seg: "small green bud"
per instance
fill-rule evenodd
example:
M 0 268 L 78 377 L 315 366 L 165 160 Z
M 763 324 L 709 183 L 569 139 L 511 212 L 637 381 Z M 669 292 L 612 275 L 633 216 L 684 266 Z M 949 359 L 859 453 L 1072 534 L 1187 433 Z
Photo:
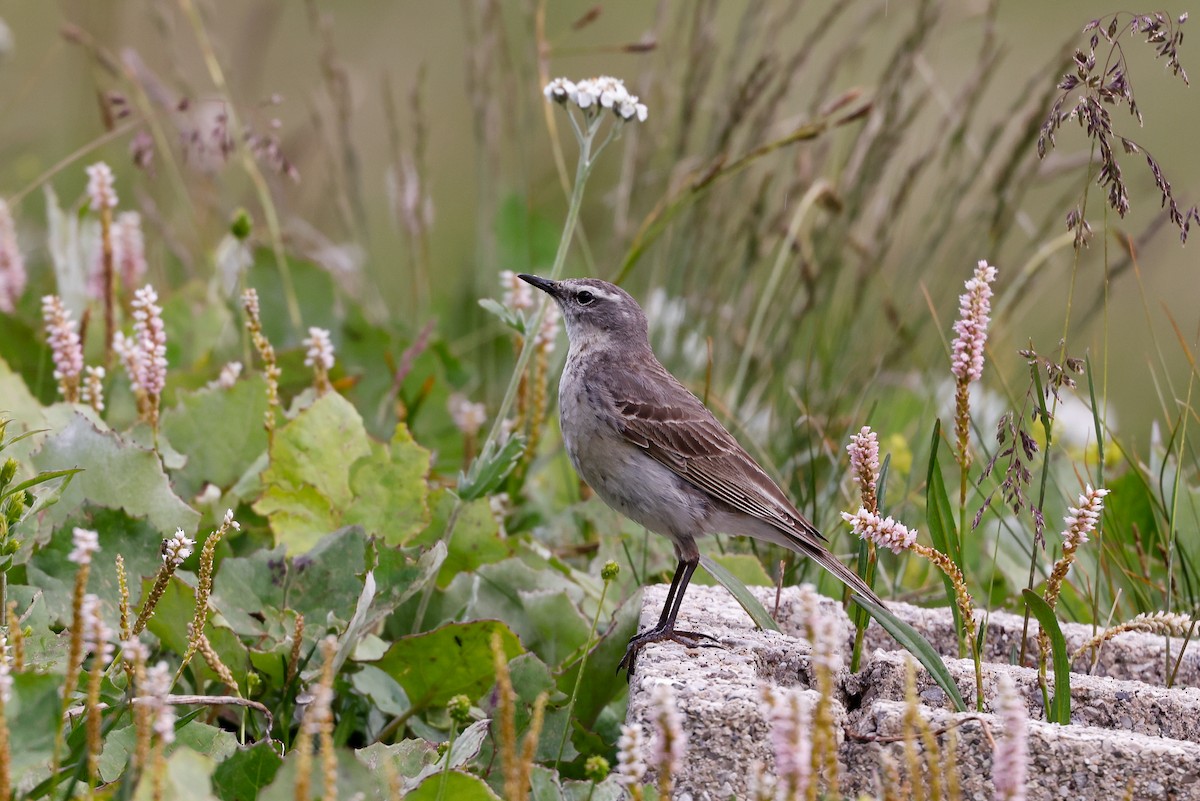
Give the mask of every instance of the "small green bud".
M 0 491 L 12 481 L 15 476 L 18 465 L 15 459 L 9 457 L 0 469 Z
M 446 754 L 449 748 L 449 742 L 442 742 L 437 744 L 436 748 L 438 757 L 439 759 Z
M 21 540 L 15 538 L 11 538 L 6 541 L 3 544 L 2 550 L 4 555 L 8 555 L 15 554 L 20 548 L 21 544 Z
M 28 497 L 28 493 L 20 493 L 10 496 L 6 516 L 6 522 L 9 527 L 16 525 L 21 519 L 24 513 L 27 503 L 31 503 Z
M 239 208 L 234 214 L 230 227 L 231 234 L 240 241 L 245 241 L 248 237 L 252 229 L 252 225 L 250 217 L 247 211 L 243 208 Z
M 595 755 L 588 758 L 585 763 L 585 777 L 590 781 L 597 783 L 602 782 L 609 774 L 611 769 L 610 764 L 603 756 Z
M 615 561 L 609 560 L 611 561 L 606 562 L 602 568 L 601 575 L 602 579 L 607 582 L 614 580 L 618 575 L 620 571 L 620 565 Z
M 469 722 L 471 718 L 471 701 L 466 695 L 460 694 L 451 698 L 448 703 L 448 713 L 455 724 L 462 726 Z
M 259 674 L 255 671 L 249 671 L 246 675 L 246 682 L 247 694 L 252 697 L 258 695 L 262 688 L 263 682 Z

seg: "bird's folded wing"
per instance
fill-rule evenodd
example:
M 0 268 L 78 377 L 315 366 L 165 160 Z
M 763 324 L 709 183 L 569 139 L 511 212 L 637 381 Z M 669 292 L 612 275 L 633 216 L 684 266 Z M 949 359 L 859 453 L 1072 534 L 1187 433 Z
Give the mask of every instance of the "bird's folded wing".
M 694 395 L 687 398 L 695 403 L 660 403 L 614 399 L 619 430 L 627 440 L 645 449 L 648 454 L 686 480 L 737 510 L 787 530 L 802 532 L 821 540 L 825 539 L 798 511 L 782 491 Z

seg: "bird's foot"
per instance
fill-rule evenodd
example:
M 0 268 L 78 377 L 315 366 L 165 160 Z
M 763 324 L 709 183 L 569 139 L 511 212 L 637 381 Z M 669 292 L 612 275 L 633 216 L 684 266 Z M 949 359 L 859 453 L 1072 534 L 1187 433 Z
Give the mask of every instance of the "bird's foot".
M 648 644 L 656 642 L 669 641 L 675 642 L 687 648 L 716 647 L 723 647 L 719 640 L 709 635 L 696 632 L 677 630 L 673 628 L 654 628 L 637 635 L 630 640 L 626 651 L 617 668 L 618 673 L 623 667 L 631 676 L 638 655 L 641 649 Z

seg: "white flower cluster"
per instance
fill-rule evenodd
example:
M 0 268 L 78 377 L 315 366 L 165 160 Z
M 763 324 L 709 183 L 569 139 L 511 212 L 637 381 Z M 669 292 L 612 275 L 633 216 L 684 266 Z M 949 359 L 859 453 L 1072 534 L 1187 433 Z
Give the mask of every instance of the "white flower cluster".
M 236 531 L 240 531 L 240 525 L 234 518 L 234 514 L 232 509 L 227 509 L 227 510 L 223 519 L 223 527 L 227 529 L 231 528 Z
M 144 695 L 138 700 L 148 705 L 153 715 L 153 730 L 165 745 L 174 742 L 176 717 L 172 706 L 168 703 L 167 699 L 173 684 L 173 676 L 165 660 L 147 669 L 144 690 Z
M 114 186 L 115 182 L 113 174 L 109 166 L 104 162 L 98 162 L 86 168 L 86 172 L 88 177 L 87 192 L 91 209 L 97 212 L 104 208 L 111 209 L 117 207 L 118 199 Z
M 144 663 L 149 657 L 149 649 L 138 637 L 134 636 L 129 639 L 122 642 L 121 644 L 123 660 L 127 665 L 133 667 L 140 663 Z
M 188 537 L 182 529 L 177 529 L 176 533 L 171 537 L 162 541 L 161 554 L 164 563 L 172 566 L 177 567 L 193 553 L 195 541 Z
M 487 420 L 486 408 L 484 404 L 471 402 L 466 396 L 460 393 L 453 393 L 448 400 L 448 409 L 456 428 L 466 436 L 475 436 Z
M 53 376 L 59 383 L 60 393 L 67 395 L 67 386 L 76 387 L 84 366 L 81 341 L 70 312 L 57 295 L 47 295 L 42 298 L 42 310 L 48 342 L 50 347 L 55 368 Z
M 328 372 L 334 367 L 334 350 L 328 330 L 317 327 L 309 327 L 309 336 L 301 341 L 307 350 L 304 365 Z
M 98 531 L 75 527 L 73 531 L 73 548 L 68 556 L 68 560 L 80 566 L 91 563 L 93 554 L 99 550 L 98 537 Z
M 535 347 L 539 350 L 548 354 L 553 352 L 559 331 L 561 315 L 557 304 L 549 304 L 546 309 L 542 322 L 534 338 Z
M 916 529 L 910 529 L 890 517 L 884 518 L 861 507 L 856 514 L 842 513 L 842 518 L 851 525 L 855 534 L 882 547 L 886 547 L 898 554 L 908 549 L 915 543 L 918 533 Z
M 85 377 L 81 389 L 81 402 L 91 405 L 97 413 L 103 412 L 105 406 L 103 392 L 103 381 L 107 373 L 103 366 L 86 366 L 85 371 Z
M 502 304 L 511 310 L 517 312 L 529 311 L 535 307 L 532 287 L 527 283 L 519 278 L 515 271 L 505 270 L 500 273 L 500 282 L 504 293 L 502 297 Z
M 849 455 L 854 481 L 859 484 L 864 493 L 874 497 L 880 468 L 878 438 L 876 433 L 871 430 L 869 426 L 863 426 L 859 433 L 851 436 L 851 441 L 846 450 Z
M 953 327 L 957 335 L 952 344 L 952 372 L 961 381 L 967 382 L 980 381 L 984 365 L 984 353 L 990 316 L 992 291 L 991 284 L 996 280 L 997 270 L 985 260 L 980 260 L 972 278 L 965 282 L 966 292 L 960 296 L 960 317 Z
M 167 364 L 166 355 L 166 340 L 165 329 L 162 318 L 162 308 L 157 305 L 158 297 L 152 286 L 148 284 L 136 291 L 132 303 L 134 323 L 134 343 L 139 353 L 138 374 L 134 383 L 151 396 L 159 396 L 165 386 Z
M 662 682 L 653 687 L 651 694 L 655 735 L 651 745 L 651 760 L 660 775 L 678 776 L 686 751 L 687 737 L 682 724 L 682 719 L 672 687 L 668 682 Z
M 643 754 L 645 737 L 641 725 L 631 725 L 621 724 L 621 734 L 617 742 L 618 754 L 618 782 L 624 786 L 640 786 L 645 777 L 646 769 Z
M 0 635 L 0 698 L 4 703 L 8 703 L 11 699 L 13 686 L 12 669 L 8 651 L 7 636 Z
M 27 274 L 24 261 L 17 242 L 15 226 L 7 203 L 0 198 L 0 312 L 10 314 L 14 312 L 18 301 L 24 292 L 27 282 Z
M 812 756 L 811 725 L 811 711 L 798 688 L 772 691 L 768 688 L 764 692 L 770 726 L 770 738 L 775 761 L 775 775 L 777 786 L 784 790 L 787 798 L 805 798 L 811 779 Z
M 1094 530 L 1098 522 L 1103 509 L 1103 499 L 1110 491 L 1106 489 L 1094 489 L 1088 484 L 1084 493 L 1079 496 L 1078 507 L 1068 507 L 1068 515 L 1063 519 L 1067 526 L 1062 535 L 1065 541 L 1077 546 L 1088 542 L 1089 536 Z
M 996 740 L 993 758 L 993 780 L 995 788 L 995 798 L 999 801 L 1025 801 L 1028 764 L 1027 710 L 1009 675 L 1002 674 L 999 680 L 996 701 L 997 707 L 996 711 L 1003 724 L 1003 736 Z
M 112 631 L 103 620 L 99 598 L 94 594 L 89 593 L 84 595 L 80 609 L 80 617 L 82 625 L 81 640 L 85 652 L 93 653 L 102 664 L 107 664 L 112 658 L 114 647 L 111 641 Z
M 218 378 L 208 383 L 210 387 L 225 389 L 230 389 L 235 385 L 244 367 L 240 361 L 232 361 L 224 365 L 221 369 Z
M 626 121 L 636 118 L 640 122 L 647 120 L 648 112 L 646 105 L 640 102 L 638 97 L 629 93 L 622 80 L 609 76 L 601 76 L 574 82 L 562 77 L 553 79 L 543 90 L 547 100 L 565 105 L 569 101 L 589 113 L 600 108 L 611 109 L 619 119 Z

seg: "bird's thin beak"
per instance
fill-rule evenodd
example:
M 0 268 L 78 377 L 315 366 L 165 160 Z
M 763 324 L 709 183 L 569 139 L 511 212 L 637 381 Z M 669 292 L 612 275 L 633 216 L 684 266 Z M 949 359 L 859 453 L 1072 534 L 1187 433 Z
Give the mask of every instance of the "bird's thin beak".
M 559 297 L 559 283 L 555 281 L 529 274 L 519 274 L 518 277 L 535 287 L 555 298 Z

